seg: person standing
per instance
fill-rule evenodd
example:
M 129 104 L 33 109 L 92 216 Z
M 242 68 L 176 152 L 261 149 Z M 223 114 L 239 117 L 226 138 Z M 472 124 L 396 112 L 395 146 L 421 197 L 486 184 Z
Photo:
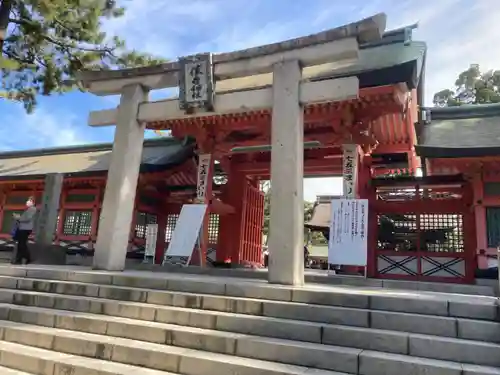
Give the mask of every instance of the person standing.
M 28 246 L 28 239 L 33 230 L 34 226 L 37 209 L 36 208 L 34 198 L 30 197 L 26 203 L 26 208 L 22 214 L 14 214 L 14 219 L 18 221 L 18 226 L 14 238 L 17 242 L 17 250 L 14 262 L 14 264 L 22 264 L 23 259 L 28 265 L 31 261 L 31 257 Z

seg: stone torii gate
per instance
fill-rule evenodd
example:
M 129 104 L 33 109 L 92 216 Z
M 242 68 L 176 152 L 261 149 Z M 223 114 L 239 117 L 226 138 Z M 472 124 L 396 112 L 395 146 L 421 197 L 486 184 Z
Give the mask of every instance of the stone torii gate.
M 294 285 L 302 285 L 304 278 L 303 255 L 303 173 L 304 137 L 303 106 L 312 103 L 357 99 L 359 86 L 357 77 L 327 79 L 335 70 L 357 63 L 359 44 L 380 39 L 385 29 L 386 15 L 380 14 L 363 20 L 316 34 L 282 42 L 228 53 L 197 55 L 156 66 L 114 71 L 84 71 L 79 78 L 88 91 L 97 95 L 122 95 L 117 109 L 90 112 L 89 125 L 94 126 L 116 125 L 113 149 L 95 251 L 94 268 L 108 270 L 123 270 L 124 268 L 145 130 L 148 123 L 161 120 L 272 109 L 271 150 L 271 181 L 272 185 L 269 247 L 272 253 L 269 266 L 269 282 Z M 180 87 L 180 98 L 153 102 L 148 101 L 148 91 L 176 86 Z M 195 81 L 185 80 L 193 67 L 205 74 L 198 75 Z

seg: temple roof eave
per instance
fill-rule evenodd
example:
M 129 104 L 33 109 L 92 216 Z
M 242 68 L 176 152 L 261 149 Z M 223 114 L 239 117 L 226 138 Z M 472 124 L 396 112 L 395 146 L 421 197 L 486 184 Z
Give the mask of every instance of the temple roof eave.
M 48 173 L 63 173 L 69 177 L 97 177 L 106 175 L 111 163 L 112 144 L 100 144 L 73 147 L 14 152 L 0 153 L 0 180 L 19 180 L 44 178 Z M 182 164 L 194 156 L 194 144 L 185 144 L 173 138 L 157 140 L 145 140 L 140 170 L 143 173 L 164 171 Z
M 427 121 L 419 125 L 420 131 L 418 143 L 416 147 L 417 154 L 429 158 L 462 158 L 500 156 L 500 104 L 486 104 L 484 105 L 466 105 L 458 107 L 437 108 L 427 109 Z
M 430 146 L 416 145 L 415 150 L 418 156 L 427 158 L 428 159 L 444 159 L 467 158 L 480 158 L 485 157 L 500 156 L 500 146 L 496 147 L 448 147 Z

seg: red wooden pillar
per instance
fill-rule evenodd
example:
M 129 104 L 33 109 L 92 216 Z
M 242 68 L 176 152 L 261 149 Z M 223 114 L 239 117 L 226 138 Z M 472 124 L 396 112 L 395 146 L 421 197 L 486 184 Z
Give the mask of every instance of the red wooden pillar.
M 474 186 L 472 181 L 468 181 L 463 188 L 463 195 L 462 202 L 463 206 L 462 210 L 463 214 L 463 220 L 462 227 L 464 239 L 464 249 L 466 257 L 465 262 L 465 278 L 467 283 L 474 283 L 474 274 L 477 267 L 477 239 L 476 224 L 474 204 Z
M 158 229 L 156 245 L 155 252 L 155 264 L 161 264 L 163 260 L 164 253 L 166 245 L 165 237 L 166 233 L 167 220 L 168 214 L 165 209 L 157 214 L 157 219 Z
M 137 224 L 137 220 L 139 207 L 139 194 L 137 193 L 136 196 L 134 204 L 134 208 L 132 216 L 131 225 L 129 233 L 129 242 L 127 250 L 127 252 L 134 249 L 135 243 L 135 229 Z M 139 186 L 137 190 L 138 192 L 139 190 Z
M 360 158 L 360 162 L 358 168 L 358 197 L 361 199 L 368 199 L 368 219 L 367 260 L 367 277 L 376 277 L 377 267 L 377 253 L 376 255 L 378 232 L 378 224 L 377 213 L 374 209 L 376 197 L 375 189 L 371 185 L 371 156 L 365 156 Z
M 99 186 L 98 190 L 97 190 L 94 202 L 92 209 L 91 234 L 91 238 L 92 248 L 97 240 L 100 213 L 101 211 L 102 201 L 104 186 Z M 62 196 L 65 196 L 64 192 Z M 60 223 L 62 220 L 60 218 Z
M 56 228 L 55 239 L 55 243 L 58 244 L 60 243 L 60 239 L 63 234 L 63 230 L 64 226 L 66 211 L 66 198 L 68 194 L 68 191 L 69 187 L 63 185 L 63 187 L 61 195 L 59 204 L 58 219 Z
M 6 189 L 3 189 L 0 193 L 1 193 L 0 202 L 0 227 L 1 229 L 3 225 L 4 215 L 4 207 L 6 203 L 6 199 L 7 193 Z
M 236 163 L 231 162 L 229 167 L 228 176 L 228 181 L 225 187 L 223 199 L 224 203 L 232 206 L 235 211 L 231 214 L 221 215 L 220 219 L 219 240 L 216 257 L 217 261 L 223 262 L 229 257 L 233 263 L 238 263 L 240 259 L 240 243 L 242 231 L 243 203 L 246 179 L 243 173 L 239 172 Z

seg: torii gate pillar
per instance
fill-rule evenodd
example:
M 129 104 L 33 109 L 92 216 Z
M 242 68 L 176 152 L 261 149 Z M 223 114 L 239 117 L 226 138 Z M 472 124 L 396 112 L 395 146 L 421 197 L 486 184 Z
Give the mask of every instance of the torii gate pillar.
M 139 104 L 148 100 L 148 93 L 139 83 L 123 87 L 117 118 L 110 167 L 108 173 L 107 180 L 94 256 L 94 268 L 98 269 L 115 271 L 124 269 L 128 247 L 128 242 L 133 212 L 143 148 L 145 124 L 138 122 L 137 117 Z
M 271 156 L 271 189 L 269 254 L 269 267 L 268 282 L 289 285 L 300 285 L 304 283 L 304 261 L 303 248 L 304 244 L 303 183 L 303 143 L 304 135 L 303 110 L 300 100 L 299 86 L 302 75 L 302 70 L 297 60 L 276 63 L 273 72 L 273 98 L 271 139 L 272 143 Z

